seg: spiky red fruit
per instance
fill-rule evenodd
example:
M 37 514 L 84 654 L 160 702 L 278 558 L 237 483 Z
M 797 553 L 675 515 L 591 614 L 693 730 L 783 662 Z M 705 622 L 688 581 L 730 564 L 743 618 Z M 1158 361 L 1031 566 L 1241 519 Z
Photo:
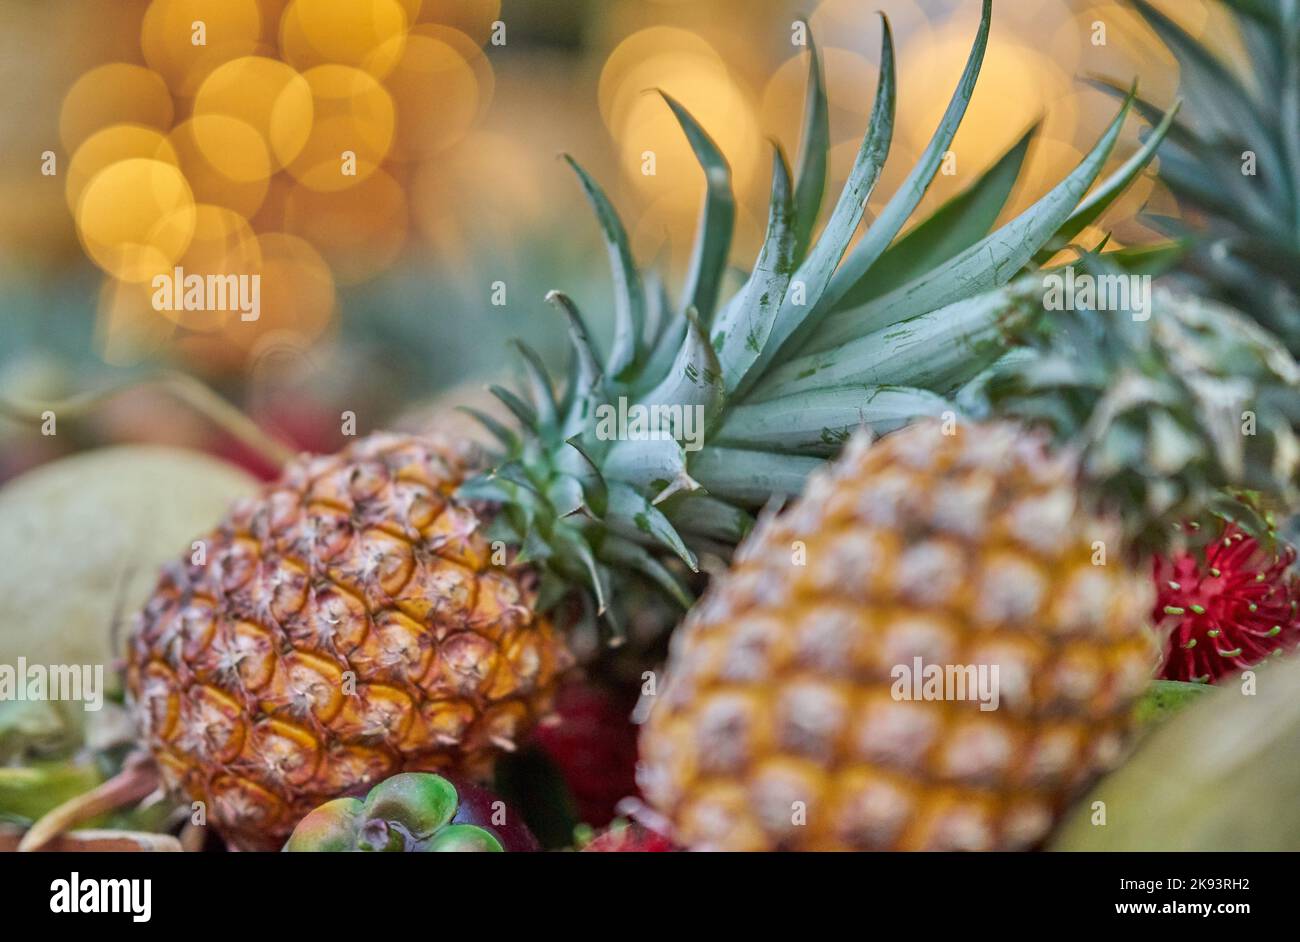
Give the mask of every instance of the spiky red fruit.
M 605 826 L 616 816 L 615 806 L 621 800 L 636 793 L 637 729 L 629 717 L 635 705 L 634 698 L 620 696 L 601 687 L 574 683 L 561 688 L 555 699 L 554 716 L 536 731 L 536 741 L 560 770 L 577 804 L 581 821 L 594 827 Z
M 1233 524 L 1226 524 L 1221 535 L 1198 552 L 1187 551 L 1154 560 L 1157 597 L 1154 614 L 1157 623 L 1172 628 L 1161 676 L 1167 679 L 1210 682 L 1230 672 L 1253 666 L 1275 652 L 1294 648 L 1300 640 L 1300 583 L 1288 569 L 1297 557 L 1295 548 L 1277 539 L 1265 546 Z
M 582 852 L 665 852 L 681 850 L 665 836 L 634 821 L 619 820 L 597 835 L 582 848 Z

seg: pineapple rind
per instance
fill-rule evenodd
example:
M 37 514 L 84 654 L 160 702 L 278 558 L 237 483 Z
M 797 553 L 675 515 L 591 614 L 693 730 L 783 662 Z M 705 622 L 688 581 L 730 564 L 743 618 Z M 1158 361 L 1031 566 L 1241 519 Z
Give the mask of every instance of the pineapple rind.
M 127 678 L 145 742 L 153 752 L 169 788 L 205 805 L 207 818 L 230 843 L 245 849 L 277 849 L 301 817 L 326 800 L 359 791 L 400 770 L 445 770 L 480 776 L 547 711 L 556 678 L 572 661 L 563 640 L 536 607 L 535 578 L 528 568 L 495 561 L 479 510 L 453 497 L 454 488 L 473 470 L 472 455 L 439 439 L 374 434 L 332 457 L 303 457 L 259 497 L 238 503 L 223 524 L 163 574 L 130 642 Z
M 961 425 L 953 436 L 929 421 L 890 435 L 871 448 L 850 446 L 840 461 L 812 477 L 806 494 L 786 512 L 765 520 L 740 548 L 732 571 L 717 580 L 674 637 L 666 675 L 643 732 L 640 782 L 648 798 L 674 822 L 676 839 L 697 850 L 1008 849 L 1036 845 L 1073 795 L 1120 756 L 1133 705 L 1160 653 L 1146 620 L 1152 591 L 1147 573 L 1123 566 L 1115 523 L 1080 511 L 1070 462 L 1048 457 L 1042 440 L 1011 424 Z M 999 709 L 983 712 L 974 700 L 898 700 L 891 695 L 892 669 L 917 657 L 938 664 L 999 664 Z M 1097 565 L 1097 541 L 1115 555 Z

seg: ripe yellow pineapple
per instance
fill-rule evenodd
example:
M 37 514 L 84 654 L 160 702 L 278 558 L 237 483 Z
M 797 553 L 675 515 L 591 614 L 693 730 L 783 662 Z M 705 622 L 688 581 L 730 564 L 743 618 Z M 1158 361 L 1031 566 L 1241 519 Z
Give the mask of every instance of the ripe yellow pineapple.
M 301 817 L 325 800 L 399 771 L 447 769 L 479 773 L 547 709 L 555 677 L 572 662 L 561 637 L 536 607 L 535 573 L 525 567 L 495 566 L 476 511 L 452 496 L 474 467 L 467 451 L 437 439 L 374 435 L 333 456 L 301 459 L 258 499 L 238 503 L 218 530 L 196 544 L 190 559 L 170 566 L 143 612 L 129 649 L 128 687 L 138 706 L 142 732 L 169 786 L 206 805 L 232 842 L 247 848 L 276 847 Z
M 1279 343 L 1224 309 L 1159 292 L 1150 325 L 1121 312 L 1045 316 L 1037 354 L 1008 361 L 961 397 L 974 413 L 1017 418 L 918 423 L 869 445 L 867 435 L 854 440 L 836 463 L 812 476 L 804 494 L 788 511 L 762 521 L 674 636 L 664 689 L 655 697 L 642 735 L 639 780 L 647 796 L 675 825 L 674 840 L 694 849 L 986 850 L 1027 848 L 1041 842 L 1072 797 L 1121 755 L 1135 700 L 1159 665 L 1163 642 L 1149 623 L 1153 592 L 1149 551 L 1168 545 L 1178 520 L 1195 518 L 1215 501 L 1214 486 L 1235 481 L 1285 493 L 1294 481 L 1297 452 L 1288 421 L 1300 403 L 1300 371 Z M 1251 435 L 1237 434 L 1232 421 L 1245 408 L 1263 410 Z
M 1080 510 L 1069 464 L 1048 457 L 1041 443 L 1010 424 L 961 426 L 946 436 L 938 424 L 924 423 L 886 437 L 874 448 L 859 438 L 833 466 L 816 474 L 790 512 L 768 520 L 750 535 L 729 574 L 709 592 L 678 632 L 667 688 L 654 706 L 644 735 L 642 783 L 648 797 L 672 816 L 687 846 L 728 849 L 1019 849 L 1040 840 L 1072 791 L 1118 757 L 1131 703 L 1148 681 L 1160 650 L 1148 625 L 1151 584 L 1148 572 L 1095 563 L 1094 541 L 1118 547 L 1116 528 Z M 976 674 L 962 674 L 964 700 L 912 701 L 922 682 L 914 657 L 926 665 L 998 665 L 982 705 Z
M 843 191 L 814 239 L 825 184 L 829 135 L 821 62 L 812 47 L 803 141 L 797 174 L 775 148 L 767 236 L 749 280 L 730 298 L 721 297 L 735 216 L 729 168 L 714 143 L 677 102 L 667 99 L 705 173 L 705 206 L 689 278 L 675 301 L 632 260 L 625 228 L 597 183 L 571 161 L 599 221 L 614 276 L 614 337 L 607 352 L 594 349 L 577 306 L 560 294 L 550 296 L 567 320 L 573 358 L 559 390 L 531 350 L 522 347 L 521 393 L 493 388 L 515 423 L 477 414 L 501 447 L 477 475 L 455 448 L 414 438 L 366 440 L 336 457 L 300 462 L 258 502 L 240 508 L 209 543 L 206 564 L 186 562 L 165 576 L 131 640 L 131 689 L 149 745 L 173 786 L 207 801 L 209 819 L 231 842 L 248 847 L 276 846 L 304 810 L 333 795 L 360 791 L 396 768 L 486 769 L 494 749 L 507 748 L 538 719 L 567 657 L 555 620 L 565 611 L 563 630 L 620 638 L 628 575 L 651 582 L 684 607 L 691 601 L 681 575 L 704 553 L 727 556 L 771 495 L 789 495 L 863 423 L 883 432 L 950 407 L 948 397 L 1002 355 L 1007 337 L 1030 322 L 1037 288 L 1007 281 L 1080 231 L 1120 193 L 1154 152 L 1168 121 L 1116 173 L 1092 190 L 1130 108 L 1127 102 L 1090 153 L 1036 205 L 991 233 L 1029 144 L 1023 138 L 958 201 L 895 242 L 936 172 L 966 110 L 987 44 L 992 5 L 986 0 L 978 34 L 952 102 L 913 172 L 852 250 L 846 252 L 888 154 L 894 118 L 894 58 L 888 23 L 883 20 L 880 77 L 870 125 Z M 638 414 L 626 428 L 609 419 Z

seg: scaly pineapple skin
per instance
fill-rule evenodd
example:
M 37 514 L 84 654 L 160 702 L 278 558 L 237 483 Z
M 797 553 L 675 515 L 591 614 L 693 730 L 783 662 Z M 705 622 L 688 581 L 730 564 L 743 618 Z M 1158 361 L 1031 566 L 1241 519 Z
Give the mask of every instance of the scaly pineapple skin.
M 676 840 L 696 850 L 1013 849 L 1040 842 L 1070 797 L 1120 756 L 1133 703 L 1151 675 L 1160 651 L 1146 621 L 1152 591 L 1145 567 L 1126 567 L 1114 528 L 1078 510 L 1070 463 L 1048 458 L 1040 441 L 1010 424 L 964 425 L 946 436 L 938 423 L 924 423 L 886 437 L 870 448 L 857 438 L 839 462 L 814 475 L 804 496 L 787 512 L 762 522 L 674 637 L 664 684 L 641 735 L 640 783 L 648 799 L 673 822 Z M 984 712 L 975 700 L 901 700 L 891 695 L 893 665 L 911 665 L 917 655 L 927 664 L 998 664 L 1001 704 Z M 1107 564 L 1093 566 L 1094 540 L 1106 541 Z
M 165 570 L 132 635 L 128 658 L 128 689 L 142 733 L 170 788 L 206 805 L 208 819 L 231 844 L 244 849 L 277 849 L 303 815 L 330 798 L 364 791 L 374 782 L 402 770 L 449 770 L 482 777 L 501 748 L 508 749 L 548 710 L 557 678 L 572 660 L 549 620 L 535 611 L 534 575 L 527 567 L 495 566 L 479 513 L 451 495 L 474 466 L 471 450 L 438 438 L 373 435 L 335 455 L 298 459 L 258 499 L 238 503 L 223 524 L 202 543 L 206 565 L 189 556 Z

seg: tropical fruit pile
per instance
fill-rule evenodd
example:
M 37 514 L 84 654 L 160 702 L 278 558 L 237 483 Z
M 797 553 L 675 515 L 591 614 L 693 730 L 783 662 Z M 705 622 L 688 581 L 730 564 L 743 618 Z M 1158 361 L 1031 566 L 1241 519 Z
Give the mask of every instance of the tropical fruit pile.
M 894 48 L 882 16 L 881 69 L 871 120 L 846 184 L 821 222 L 829 127 L 820 58 L 811 44 L 804 135 L 795 169 L 774 145 L 767 235 L 743 285 L 727 289 L 734 205 L 725 157 L 680 103 L 663 96 L 699 160 L 707 191 L 690 273 L 675 298 L 635 261 L 617 213 L 594 178 L 568 159 L 597 217 L 614 276 L 614 339 L 600 350 L 571 298 L 551 292 L 572 353 L 560 382 L 522 345 L 518 389 L 493 387 L 510 421 L 479 413 L 495 444 L 485 450 L 451 437 L 371 434 L 333 456 L 300 458 L 169 567 L 132 623 L 126 680 L 142 746 L 169 791 L 200 808 L 224 842 L 243 849 L 511 849 L 501 827 L 520 815 L 536 830 L 556 816 L 608 829 L 576 840 L 588 850 L 1031 849 L 1044 846 L 1074 801 L 1127 755 L 1141 722 L 1183 696 L 1157 678 L 1225 684 L 1240 674 L 1269 689 L 1295 675 L 1259 662 L 1285 656 L 1300 634 L 1291 550 L 1275 522 L 1295 506 L 1300 370 L 1284 343 L 1251 318 L 1172 281 L 1122 303 L 1048 304 L 1053 278 L 1140 279 L 1146 253 L 1073 243 L 1143 169 L 1175 126 L 1171 110 L 1109 177 L 1101 174 L 1136 98 L 1132 92 L 1081 163 L 1024 212 L 995 229 L 1023 153 L 1012 153 L 950 203 L 901 234 L 955 135 L 979 75 L 993 10 L 987 0 L 961 82 L 919 163 L 855 243 L 865 204 L 889 152 L 895 116 Z M 629 715 L 554 696 L 567 676 L 594 692 L 612 682 L 599 658 L 577 658 L 566 639 L 595 631 L 616 648 L 649 586 L 686 612 L 664 620 L 667 661 L 648 660 L 640 677 L 638 799 L 576 807 L 627 773 Z M 494 781 L 520 808 L 489 800 L 501 820 L 458 810 L 476 787 Z

